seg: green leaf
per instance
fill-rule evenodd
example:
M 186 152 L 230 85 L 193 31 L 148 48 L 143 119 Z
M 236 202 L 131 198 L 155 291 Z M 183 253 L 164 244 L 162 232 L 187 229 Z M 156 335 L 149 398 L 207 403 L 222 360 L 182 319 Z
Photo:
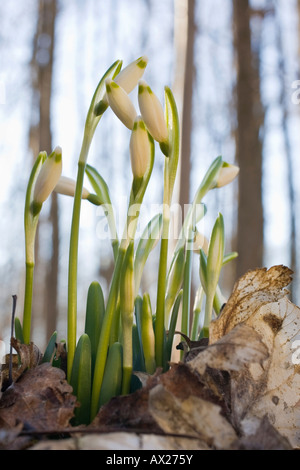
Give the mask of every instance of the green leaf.
M 23 345 L 24 344 L 24 340 L 23 331 L 20 319 L 17 316 L 15 319 L 15 335 L 16 339 L 20 341 Z
M 171 319 L 168 332 L 167 334 L 166 349 L 166 360 L 169 361 L 171 360 L 171 357 L 173 342 L 176 326 L 180 304 L 183 296 L 183 291 L 181 290 L 178 294 L 176 298 L 172 312 Z
M 97 195 L 101 201 L 102 207 L 107 220 L 107 221 L 111 236 L 113 250 L 115 259 L 116 259 L 119 242 L 118 241 L 118 236 L 117 232 L 114 212 L 113 207 L 110 196 L 108 186 L 104 179 L 94 167 L 88 164 L 85 166 L 85 171 L 92 186 Z
M 87 334 L 83 334 L 79 339 L 75 352 L 71 376 L 70 384 L 73 388 L 73 392 L 77 398 L 78 402 L 80 403 L 80 407 L 75 409 L 74 414 L 75 412 L 74 424 L 78 425 L 81 424 L 89 424 L 90 420 L 91 383 L 91 343 Z
M 219 214 L 214 225 L 211 236 L 208 251 L 206 267 L 206 296 L 205 317 L 204 324 L 205 334 L 207 334 L 212 315 L 213 304 L 221 270 L 223 264 L 225 239 L 224 238 L 224 222 L 222 214 Z
M 185 262 L 185 251 L 183 246 L 175 253 L 169 272 L 167 280 L 167 284 L 165 304 L 165 325 L 167 328 L 169 321 L 170 313 L 175 301 L 177 295 L 181 288 L 183 279 Z
M 102 289 L 99 282 L 95 281 L 90 284 L 88 291 L 86 307 L 85 329 L 85 333 L 89 336 L 91 343 L 92 370 L 94 371 L 95 360 L 103 320 L 105 309 L 104 298 Z
M 87 116 L 86 123 L 86 128 L 95 129 L 105 109 L 97 110 L 97 104 L 100 103 L 106 92 L 105 80 L 110 77 L 113 78 L 120 72 L 122 65 L 122 61 L 117 60 L 109 67 L 99 82 L 94 93 L 89 109 Z
M 115 342 L 109 349 L 101 388 L 99 405 L 101 406 L 108 402 L 112 398 L 116 396 L 120 395 L 121 391 L 122 383 L 122 351 L 123 349 L 121 343 Z
M 137 246 L 134 262 L 134 268 L 135 290 L 135 294 L 137 297 L 139 289 L 143 271 L 145 265 L 150 253 L 156 245 L 159 239 L 161 234 L 162 224 L 162 214 L 156 214 L 150 221 L 144 230 Z
M 231 252 L 229 253 L 225 255 L 224 254 L 223 261 L 223 266 L 230 262 L 231 261 L 238 257 L 238 253 L 236 252 Z
M 144 360 L 143 349 L 139 333 L 138 328 L 136 324 L 133 324 L 132 329 L 132 340 L 133 362 L 133 370 L 138 371 L 145 371 L 145 364 Z
M 172 196 L 178 167 L 180 144 L 180 130 L 178 112 L 175 100 L 172 92 L 169 87 L 165 87 L 165 114 L 167 126 L 169 133 L 169 147 L 168 156 L 166 162 L 167 165 L 166 170 L 166 176 L 168 179 L 168 193 L 169 205 L 171 202 Z
M 49 341 L 42 359 L 42 363 L 46 362 L 50 362 L 51 364 L 54 355 L 56 344 L 57 336 L 57 332 L 55 331 L 52 335 Z
M 144 357 L 145 365 L 145 369 L 147 373 L 152 374 L 156 371 L 155 352 L 155 338 L 153 326 L 153 321 L 150 297 L 147 292 L 143 297 L 142 312 L 141 323 L 141 327 L 142 345 Z

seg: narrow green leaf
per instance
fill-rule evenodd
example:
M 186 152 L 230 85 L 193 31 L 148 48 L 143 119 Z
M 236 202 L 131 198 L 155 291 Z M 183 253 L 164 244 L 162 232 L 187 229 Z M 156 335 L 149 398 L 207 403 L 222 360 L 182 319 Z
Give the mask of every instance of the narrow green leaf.
M 122 386 L 122 359 L 123 349 L 121 343 L 115 342 L 109 349 L 103 379 L 100 395 L 100 400 L 99 405 L 101 406 L 108 402 L 112 398 L 116 396 L 120 395 Z
M 231 261 L 238 257 L 238 253 L 236 252 L 231 252 L 229 253 L 225 255 L 224 254 L 223 262 L 223 266 L 230 262 Z
M 174 255 L 173 261 L 170 268 L 167 280 L 167 284 L 165 304 L 165 327 L 167 328 L 169 323 L 170 315 L 173 306 L 176 298 L 182 286 L 185 264 L 185 250 L 183 245 Z
M 108 186 L 104 179 L 94 167 L 88 164 L 85 166 L 85 171 L 92 186 L 97 195 L 101 201 L 102 207 L 107 220 L 107 221 L 111 236 L 111 242 L 114 254 L 115 260 L 116 258 L 119 244 L 115 218 L 113 207 L 110 196 Z
M 166 349 L 166 360 L 169 361 L 171 360 L 171 356 L 173 343 L 174 335 L 180 306 L 183 295 L 183 291 L 181 290 L 178 294 L 176 298 L 172 312 L 171 319 L 168 332 L 167 334 Z
M 142 346 L 144 355 L 145 367 L 147 373 L 152 374 L 156 371 L 155 352 L 155 338 L 153 326 L 153 321 L 150 297 L 148 293 L 143 295 L 142 313 L 141 322 L 141 326 Z
M 24 340 L 23 331 L 20 319 L 17 316 L 15 319 L 15 335 L 16 339 L 20 341 L 23 345 L 24 344 Z
M 100 336 L 101 328 L 103 320 L 105 310 L 104 297 L 102 289 L 99 282 L 95 281 L 90 284 L 88 291 L 86 307 L 85 329 L 85 333 L 89 336 L 91 343 L 92 370 L 94 372 L 95 359 Z
M 89 424 L 90 420 L 91 383 L 91 343 L 87 334 L 83 334 L 79 339 L 75 352 L 71 376 L 70 384 L 73 388 L 73 392 L 77 398 L 77 399 L 80 404 L 80 408 L 75 408 L 74 415 L 75 413 L 74 424 Z
M 132 330 L 132 339 L 133 361 L 133 370 L 137 371 L 141 371 L 144 372 L 145 370 L 145 364 L 143 352 L 143 349 L 137 325 L 133 323 Z
M 159 239 L 161 234 L 162 224 L 162 215 L 157 213 L 150 221 L 144 230 L 138 243 L 135 255 L 134 264 L 135 293 L 137 297 L 139 289 L 143 271 L 145 265 L 150 253 L 155 247 Z
M 51 364 L 55 351 L 57 336 L 57 332 L 55 331 L 52 335 L 49 341 L 42 359 L 42 363 L 46 362 L 50 362 Z

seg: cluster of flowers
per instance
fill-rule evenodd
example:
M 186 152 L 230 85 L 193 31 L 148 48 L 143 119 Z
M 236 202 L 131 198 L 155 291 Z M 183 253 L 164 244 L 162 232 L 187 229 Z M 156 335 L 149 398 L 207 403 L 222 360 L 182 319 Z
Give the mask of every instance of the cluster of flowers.
M 148 167 L 151 153 L 149 138 L 149 134 L 158 142 L 164 155 L 168 158 L 169 147 L 168 130 L 165 120 L 163 106 L 146 81 L 142 79 L 148 60 L 147 56 L 142 56 L 123 69 L 114 79 L 109 78 L 105 80 L 106 92 L 102 99 L 94 110 L 99 116 L 110 106 L 114 113 L 131 132 L 130 145 L 130 158 L 133 177 L 137 179 L 142 178 Z M 62 152 L 60 147 L 56 147 L 46 159 L 36 181 L 34 193 L 34 200 L 36 211 L 40 209 L 42 204 L 54 190 L 59 193 L 74 197 L 76 184 L 75 180 L 62 175 Z M 219 187 L 226 185 L 235 178 L 239 170 L 236 165 L 227 164 L 222 167 L 215 185 Z M 138 99 L 140 114 L 138 114 L 128 94 L 138 85 Z M 102 203 L 96 195 L 90 193 L 87 189 L 83 187 L 82 197 L 97 205 Z

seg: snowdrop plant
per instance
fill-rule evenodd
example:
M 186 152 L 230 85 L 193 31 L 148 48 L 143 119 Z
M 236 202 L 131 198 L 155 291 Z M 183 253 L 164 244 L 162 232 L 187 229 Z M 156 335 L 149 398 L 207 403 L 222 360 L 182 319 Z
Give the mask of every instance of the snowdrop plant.
M 225 254 L 225 232 L 222 214 L 218 214 L 209 240 L 198 232 L 197 225 L 208 211 L 203 201 L 207 193 L 230 183 L 238 175 L 238 168 L 225 162 L 220 156 L 211 163 L 200 184 L 185 216 L 175 248 L 170 254 L 170 216 L 180 151 L 180 128 L 176 103 L 171 89 L 166 86 L 164 90 L 164 107 L 143 77 L 149 59 L 143 56 L 122 69 L 122 61 L 115 61 L 101 79 L 96 89 L 87 114 L 81 149 L 79 154 L 76 180 L 61 176 L 61 152 L 58 147 L 48 158 L 44 151 L 38 155 L 29 180 L 25 206 L 26 265 L 26 282 L 23 330 L 18 324 L 19 338 L 24 334 L 24 341 L 29 342 L 34 259 L 33 248 L 38 216 L 44 201 L 52 191 L 74 198 L 69 250 L 67 340 L 67 379 L 71 384 L 81 406 L 75 411 L 74 424 L 89 423 L 96 415 L 100 407 L 113 396 L 130 393 L 137 385 L 133 371 L 138 370 L 152 375 L 159 366 L 166 370 L 171 359 L 174 335 L 179 323 L 181 333 L 196 340 L 201 336 L 208 336 L 211 319 L 219 313 L 224 299 L 219 284 L 221 268 L 237 254 Z M 110 230 L 114 269 L 106 297 L 98 281 L 91 282 L 87 295 L 84 330 L 77 341 L 77 288 L 78 248 L 81 204 L 84 199 L 102 207 Z M 87 163 L 89 149 L 97 126 L 105 111 L 110 109 L 129 130 L 128 163 L 132 178 L 125 225 L 122 235 L 117 233 L 115 216 L 108 185 L 96 168 Z M 146 226 L 139 241 L 136 236 L 141 208 L 154 166 L 157 146 L 164 165 L 162 180 L 163 192 L 162 211 L 154 216 Z M 146 262 L 159 243 L 156 295 L 154 301 L 147 292 L 143 292 L 141 282 Z M 195 299 L 191 299 L 192 265 L 195 256 L 199 259 L 199 285 Z M 45 354 L 47 360 L 55 357 L 56 331 L 50 341 Z M 135 109 L 129 95 L 137 87 L 139 111 Z M 93 189 L 91 193 L 84 185 L 85 175 Z M 193 321 L 190 325 L 190 313 L 193 301 Z
M 36 233 L 39 217 L 43 204 L 51 194 L 57 183 L 61 175 L 62 169 L 62 155 L 61 148 L 57 147 L 48 157 L 46 152 L 41 152 L 38 156 L 32 169 L 27 188 L 24 213 L 25 249 L 26 274 L 25 279 L 24 310 L 23 315 L 23 338 L 25 343 L 28 344 L 31 338 L 31 318 L 35 259 L 35 243 Z

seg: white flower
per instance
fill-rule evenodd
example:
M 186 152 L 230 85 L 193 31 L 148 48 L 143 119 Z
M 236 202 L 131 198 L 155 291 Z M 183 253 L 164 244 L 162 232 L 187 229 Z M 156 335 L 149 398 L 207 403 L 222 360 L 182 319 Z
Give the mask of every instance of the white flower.
M 217 188 L 222 187 L 232 182 L 238 174 L 239 172 L 239 167 L 234 165 L 229 164 L 225 162 L 224 162 L 219 172 L 217 180 L 215 187 Z
M 137 86 L 138 82 L 142 77 L 148 62 L 148 57 L 144 55 L 139 58 L 128 65 L 122 70 L 119 73 L 114 79 L 115 83 L 122 87 L 127 94 L 128 94 Z M 102 99 L 98 105 L 98 111 L 100 115 L 106 108 L 109 104 L 107 93 L 106 92 Z
M 60 194 L 61 194 L 73 197 L 75 196 L 76 181 L 73 179 L 65 176 L 61 176 L 58 181 L 54 189 L 54 191 Z M 87 199 L 90 193 L 87 189 L 83 187 L 82 194 L 82 199 Z
M 131 135 L 130 142 L 130 152 L 132 172 L 135 178 L 142 178 L 144 175 L 149 165 L 151 148 L 148 133 L 142 119 L 139 115 L 135 121 Z
M 126 91 L 115 82 L 111 79 L 106 79 L 105 83 L 106 85 L 107 96 L 109 104 L 112 110 L 128 129 L 132 130 L 135 119 L 137 115 L 135 108 Z
M 143 56 L 131 63 L 126 67 L 115 77 L 114 81 L 126 91 L 126 93 L 130 93 L 137 85 L 139 81 L 143 75 L 148 62 L 147 56 Z
M 60 147 L 56 147 L 54 151 L 48 156 L 43 164 L 36 181 L 34 189 L 33 202 L 37 205 L 42 205 L 45 200 L 47 199 L 54 189 L 61 175 L 62 169 L 62 151 Z
M 150 133 L 154 139 L 160 143 L 166 144 L 168 141 L 168 131 L 167 126 L 165 120 L 163 108 L 159 100 L 148 85 L 144 80 L 140 80 L 139 83 L 138 96 L 138 100 L 141 113 L 143 119 Z
M 54 189 L 55 192 L 61 194 L 73 197 L 75 196 L 76 188 L 76 181 L 71 178 L 63 176 L 61 176 L 59 180 Z M 83 187 L 82 192 L 82 199 L 87 200 L 93 204 L 98 206 L 102 204 L 103 202 L 101 198 L 96 194 L 93 194 L 88 191 L 85 187 Z

